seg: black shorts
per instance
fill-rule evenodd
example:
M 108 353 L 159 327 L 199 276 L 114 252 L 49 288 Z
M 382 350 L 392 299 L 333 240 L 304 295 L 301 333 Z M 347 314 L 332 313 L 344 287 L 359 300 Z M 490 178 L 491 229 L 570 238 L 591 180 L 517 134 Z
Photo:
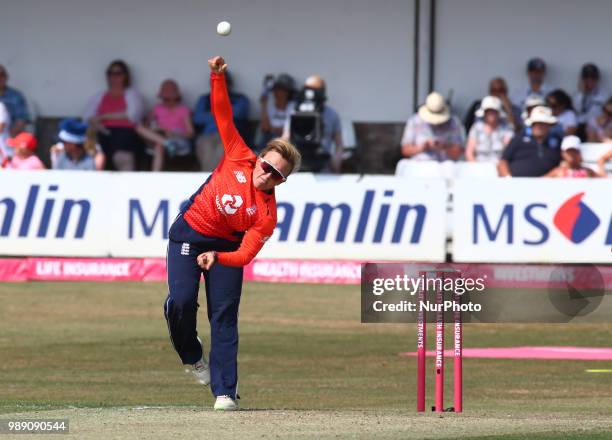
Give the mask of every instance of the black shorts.
M 98 140 L 106 156 L 110 158 L 117 151 L 125 151 L 132 152 L 138 155 L 142 154 L 144 151 L 144 145 L 142 140 L 136 132 L 134 128 L 124 127 L 107 127 L 109 134 L 98 133 Z

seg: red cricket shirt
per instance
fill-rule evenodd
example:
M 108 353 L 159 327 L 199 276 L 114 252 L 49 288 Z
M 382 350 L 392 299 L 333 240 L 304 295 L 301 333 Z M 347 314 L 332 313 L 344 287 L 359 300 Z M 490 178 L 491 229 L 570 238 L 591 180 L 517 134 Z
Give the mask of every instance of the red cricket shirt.
M 218 263 L 230 266 L 243 266 L 249 263 L 261 249 L 266 241 L 272 234 L 277 222 L 274 190 L 268 193 L 256 189 L 253 183 L 252 176 L 257 157 L 246 144 L 239 134 L 233 122 L 233 117 L 224 74 L 211 73 L 211 106 L 224 148 L 224 156 L 213 172 L 209 182 L 202 187 L 191 205 L 184 214 L 185 221 L 196 231 L 206 236 L 217 237 L 233 241 L 240 241 L 235 234 L 245 232 L 239 249 L 233 252 L 218 252 Z

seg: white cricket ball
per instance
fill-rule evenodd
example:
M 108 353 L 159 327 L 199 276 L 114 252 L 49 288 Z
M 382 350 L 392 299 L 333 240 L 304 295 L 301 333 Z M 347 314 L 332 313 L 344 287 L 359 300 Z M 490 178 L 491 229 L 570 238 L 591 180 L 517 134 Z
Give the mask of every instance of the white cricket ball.
M 217 33 L 222 36 L 228 36 L 231 32 L 231 24 L 226 21 L 222 21 L 218 23 L 217 28 Z

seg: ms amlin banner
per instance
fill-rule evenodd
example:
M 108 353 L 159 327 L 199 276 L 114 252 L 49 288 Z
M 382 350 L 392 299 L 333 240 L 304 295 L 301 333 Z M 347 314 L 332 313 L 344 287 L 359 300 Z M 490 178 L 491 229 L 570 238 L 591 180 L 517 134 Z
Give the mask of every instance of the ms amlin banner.
M 191 194 L 207 179 L 207 173 L 149 173 L 63 172 L 57 171 L 35 172 L 3 171 L 0 175 L 0 255 L 27 256 L 99 257 L 164 257 L 169 226 Z M 304 173 L 295 175 L 277 189 L 278 224 L 274 234 L 259 256 L 265 259 L 284 259 L 418 261 L 441 262 L 445 259 L 447 190 L 444 180 L 428 179 L 410 180 L 389 176 L 329 176 Z M 229 215 L 242 204 L 231 194 L 220 194 L 220 199 L 233 208 L 225 210 Z
M 482 180 L 468 179 L 458 180 L 454 186 L 453 213 L 453 257 L 455 261 L 468 262 L 526 262 L 612 263 L 612 179 L 541 179 L 509 178 L 489 180 L 484 186 Z

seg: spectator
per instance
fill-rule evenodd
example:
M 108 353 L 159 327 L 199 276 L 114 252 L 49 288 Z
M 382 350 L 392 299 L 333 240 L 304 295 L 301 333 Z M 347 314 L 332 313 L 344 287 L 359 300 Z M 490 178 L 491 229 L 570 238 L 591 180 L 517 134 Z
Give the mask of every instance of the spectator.
M 321 149 L 329 159 L 322 169 L 316 169 L 315 171 L 341 173 L 344 147 L 342 137 L 341 119 L 337 111 L 327 104 L 326 81 L 319 75 L 314 75 L 307 78 L 300 94 L 301 98 L 306 96 L 309 89 L 314 97 L 312 102 L 300 102 L 296 103 L 296 112 L 313 110 L 304 110 L 303 104 L 312 105 L 316 100 L 315 111 L 320 111 L 322 122 Z M 291 115 L 286 122 L 283 133 L 283 139 L 290 140 L 300 149 L 299 142 L 295 143 L 290 129 Z M 302 170 L 308 170 L 309 164 L 309 154 L 301 150 L 303 162 Z
M 578 133 L 581 139 L 586 139 L 586 126 L 590 120 L 600 115 L 601 109 L 610 95 L 600 84 L 600 72 L 598 66 L 592 63 L 583 64 L 580 75 L 579 89 L 574 98 L 574 103 L 577 111 L 578 127 Z
M 420 107 L 417 113 L 407 121 L 401 141 L 401 151 L 403 156 L 417 160 L 434 160 L 438 161 L 451 160 L 457 160 L 462 156 L 465 139 L 465 135 L 463 127 L 458 118 L 451 113 L 442 95 L 436 92 L 432 92 L 427 96 L 425 104 Z
M 594 171 L 589 168 L 582 166 L 582 159 L 580 149 L 581 142 L 579 137 L 574 135 L 570 135 L 563 138 L 561 145 L 562 157 L 563 160 L 560 165 L 546 174 L 545 177 L 577 178 L 594 177 L 599 177 Z
M 553 114 L 557 119 L 562 128 L 564 136 L 575 135 L 577 132 L 577 125 L 578 125 L 575 111 L 570 97 L 566 92 L 561 89 L 557 89 L 548 94 L 546 98 L 547 104 L 551 109 Z
M 25 98 L 21 92 L 8 86 L 7 84 L 9 76 L 5 67 L 0 64 L 0 102 L 4 104 L 10 116 L 11 124 L 9 128 L 10 136 L 14 137 L 18 134 L 25 130 L 26 126 L 30 121 L 30 117 Z
M 544 82 L 547 68 L 543 59 L 539 58 L 533 58 L 528 61 L 527 67 L 528 85 L 514 92 L 512 98 L 513 103 L 519 108 L 524 109 L 527 98 L 532 95 L 536 95 L 543 98 L 552 91 L 552 88 Z
M 612 159 L 612 147 L 611 149 L 599 158 L 597 162 L 599 171 L 600 176 L 606 176 L 607 174 L 605 167 L 606 162 Z
M 260 127 L 261 135 L 260 145 L 265 146 L 272 139 L 276 137 L 281 137 L 288 117 L 295 110 L 295 103 L 294 98 L 296 90 L 294 78 L 287 74 L 281 74 L 273 81 L 271 89 L 268 84 L 264 84 L 264 91 L 260 99 L 261 109 L 261 123 Z
M 546 106 L 546 100 L 542 97 L 538 95 L 529 95 L 525 101 L 525 105 L 524 109 L 521 114 L 523 125 L 525 125 L 526 120 L 529 119 L 530 114 L 532 110 L 536 107 L 541 106 Z
M 52 146 L 50 150 L 52 169 L 63 170 L 86 170 L 91 171 L 96 170 L 96 164 L 95 155 L 86 150 L 87 132 L 88 125 L 76 119 L 66 119 L 60 122 L 60 130 L 58 136 L 60 142 Z
M 171 157 L 188 155 L 191 151 L 191 140 L 194 134 L 194 129 L 191 119 L 191 111 L 186 105 L 182 104 L 182 98 L 178 84 L 173 79 L 167 79 L 161 83 L 158 97 L 162 102 L 155 106 L 147 118 L 149 126 L 138 124 L 137 129 L 138 134 L 154 145 L 153 171 L 162 171 L 166 152 Z
M 95 169 L 99 171 L 104 170 L 106 162 L 106 158 L 101 147 L 98 143 L 97 138 L 97 132 L 95 128 L 88 124 L 86 132 L 86 139 L 84 145 L 85 151 L 89 154 L 94 157 L 95 165 Z
M 587 125 L 587 140 L 590 142 L 612 142 L 612 96 L 606 102 L 602 108 L 602 111 L 600 116 L 592 118 Z
M 471 162 L 493 162 L 497 163 L 505 146 L 509 143 L 514 133 L 513 128 L 506 122 L 501 100 L 494 96 L 487 96 L 481 102 L 481 106 L 476 113 L 477 120 L 470 130 L 468 137 L 466 148 L 466 159 Z
M 196 141 L 196 154 L 202 171 L 214 171 L 223 154 L 223 147 L 212 112 L 210 102 L 210 94 L 205 94 L 198 99 L 193 116 L 193 121 L 200 133 Z M 250 105 L 249 100 L 244 94 L 238 93 L 233 91 L 233 82 L 232 78 L 226 70 L 225 74 L 233 116 L 234 123 L 243 138 L 247 139 L 246 133 L 248 126 L 249 107 Z
M 532 109 L 531 114 L 526 123 L 530 131 L 515 135 L 502 154 L 502 158 L 498 164 L 499 175 L 503 177 L 536 177 L 544 175 L 560 164 L 560 140 L 555 134 L 551 133 L 551 127 L 557 123 L 557 119 L 552 114 L 551 109 L 542 105 Z
M 516 132 L 523 128 L 523 124 L 521 113 L 522 109 L 513 104 L 508 97 L 508 90 L 507 85 L 504 79 L 500 77 L 495 77 L 489 83 L 489 96 L 493 96 L 499 98 L 502 104 L 502 108 L 506 115 L 507 122 L 513 127 Z M 464 124 L 468 133 L 477 118 L 476 113 L 481 106 L 481 101 L 476 99 L 472 104 L 465 117 Z
M 27 132 L 22 132 L 15 137 L 7 139 L 7 145 L 15 149 L 15 152 L 11 159 L 6 168 L 18 170 L 42 170 L 46 168 L 35 154 L 37 146 L 37 139 L 31 134 Z
M 10 135 L 9 129 L 10 125 L 10 115 L 5 105 L 0 101 L 0 164 L 4 164 L 12 156 L 12 152 L 6 144 L 6 142 Z
M 138 124 L 143 120 L 144 105 L 141 95 L 132 87 L 130 71 L 126 63 L 121 60 L 114 60 L 108 67 L 106 72 L 108 89 L 98 93 L 92 97 L 88 103 L 83 116 L 84 120 L 89 122 L 98 132 L 98 138 L 106 157 L 110 158 L 110 162 L 118 171 L 133 171 L 136 167 L 136 161 L 143 151 L 142 142 L 135 129 Z

